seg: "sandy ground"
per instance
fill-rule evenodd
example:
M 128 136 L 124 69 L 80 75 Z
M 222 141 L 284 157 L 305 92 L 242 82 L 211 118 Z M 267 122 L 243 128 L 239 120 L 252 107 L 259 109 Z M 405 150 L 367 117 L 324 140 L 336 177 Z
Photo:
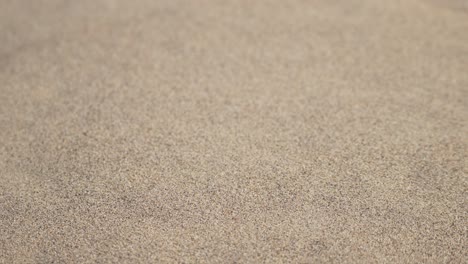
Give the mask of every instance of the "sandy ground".
M 130 1 L 0 0 L 0 263 L 355 263 L 467 263 L 468 190 L 467 167 L 468 139 L 468 3 L 462 0 L 350 0 L 268 1 L 264 0 Z

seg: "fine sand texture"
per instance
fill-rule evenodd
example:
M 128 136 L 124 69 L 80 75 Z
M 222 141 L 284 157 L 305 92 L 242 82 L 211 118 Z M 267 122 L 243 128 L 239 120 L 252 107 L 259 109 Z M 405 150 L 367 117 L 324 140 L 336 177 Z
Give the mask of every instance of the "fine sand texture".
M 468 2 L 461 0 L 157 0 L 0 0 L 0 263 L 468 263 Z

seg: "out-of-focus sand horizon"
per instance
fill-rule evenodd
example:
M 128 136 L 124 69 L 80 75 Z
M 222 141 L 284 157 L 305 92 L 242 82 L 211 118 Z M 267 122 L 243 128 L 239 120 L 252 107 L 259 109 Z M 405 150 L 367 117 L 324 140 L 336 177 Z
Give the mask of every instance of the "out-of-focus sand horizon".
M 0 0 L 0 263 L 317 263 L 467 263 L 467 218 L 468 14 L 465 1 L 420 0 L 390 1 L 355 0 L 267 1 L 142 1 Z

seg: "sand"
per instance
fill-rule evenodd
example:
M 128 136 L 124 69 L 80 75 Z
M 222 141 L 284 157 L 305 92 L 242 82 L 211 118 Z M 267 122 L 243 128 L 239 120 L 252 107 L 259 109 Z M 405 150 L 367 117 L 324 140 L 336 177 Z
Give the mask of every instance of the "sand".
M 468 136 L 468 4 L 462 0 L 366 0 L 252 1 L 242 0 L 152 1 L 130 1 L 0 0 L 0 263 L 467 263 L 468 185 L 467 173 Z

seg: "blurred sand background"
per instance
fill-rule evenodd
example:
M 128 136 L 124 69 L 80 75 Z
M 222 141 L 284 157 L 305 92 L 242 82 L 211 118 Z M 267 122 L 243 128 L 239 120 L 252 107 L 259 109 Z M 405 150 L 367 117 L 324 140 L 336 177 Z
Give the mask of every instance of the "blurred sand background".
M 0 263 L 434 263 L 467 263 L 468 30 L 468 5 L 466 1 L 420 0 L 300 0 L 284 1 L 210 0 L 190 1 L 0 0 Z

